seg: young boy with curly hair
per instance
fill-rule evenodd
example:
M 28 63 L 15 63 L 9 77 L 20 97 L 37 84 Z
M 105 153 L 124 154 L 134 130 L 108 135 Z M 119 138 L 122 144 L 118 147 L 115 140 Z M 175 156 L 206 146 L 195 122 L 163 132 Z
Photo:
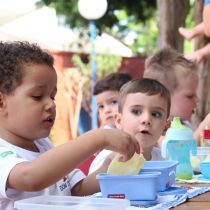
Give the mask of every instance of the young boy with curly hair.
M 78 169 L 74 168 L 90 155 L 104 148 L 114 150 L 123 154 L 122 160 L 126 160 L 132 157 L 135 151 L 139 151 L 139 146 L 135 138 L 124 132 L 111 129 L 96 129 L 88 132 L 74 140 L 54 148 L 48 137 L 56 116 L 56 106 L 54 101 L 57 89 L 57 79 L 56 72 L 53 66 L 53 58 L 48 53 L 41 50 L 37 45 L 26 42 L 0 42 L 0 166 L 1 170 L 0 177 L 0 210 L 14 210 L 14 201 L 25 198 L 41 195 L 88 195 L 99 191 L 99 184 L 95 177 L 98 172 L 106 171 L 108 165 L 108 161 L 95 173 L 87 177 Z

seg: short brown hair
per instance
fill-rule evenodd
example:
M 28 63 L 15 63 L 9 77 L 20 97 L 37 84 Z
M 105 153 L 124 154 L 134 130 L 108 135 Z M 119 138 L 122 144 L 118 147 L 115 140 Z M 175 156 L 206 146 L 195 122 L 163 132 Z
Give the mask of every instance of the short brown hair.
M 132 79 L 131 75 L 126 72 L 116 72 L 108 75 L 102 79 L 98 81 L 94 87 L 94 91 L 93 94 L 96 95 L 97 95 L 103 92 L 108 91 L 119 91 L 122 86 L 126 83 Z
M 127 95 L 133 93 L 144 93 L 150 96 L 153 95 L 159 95 L 164 98 L 167 102 L 167 118 L 169 115 L 170 111 L 171 101 L 170 94 L 166 87 L 159 82 L 153 79 L 145 78 L 141 78 L 139 79 L 133 80 L 122 86 L 122 88 L 120 89 L 118 102 L 119 106 L 119 112 L 122 113 L 125 101 Z
M 160 50 L 155 54 L 147 59 L 145 65 L 144 77 L 149 78 L 155 79 L 157 80 L 166 86 L 171 93 L 178 85 L 179 78 L 182 77 L 184 78 L 189 76 L 193 74 L 196 75 L 197 67 L 196 63 L 185 58 L 182 54 L 171 48 L 164 48 Z

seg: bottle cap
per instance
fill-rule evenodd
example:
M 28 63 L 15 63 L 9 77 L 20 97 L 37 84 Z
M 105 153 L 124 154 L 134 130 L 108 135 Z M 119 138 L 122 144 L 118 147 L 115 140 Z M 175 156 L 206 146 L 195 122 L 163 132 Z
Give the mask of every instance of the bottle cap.
M 184 125 L 182 123 L 180 119 L 180 117 L 174 117 L 171 123 L 171 128 L 180 129 L 185 129 L 188 128 Z
M 179 144 L 183 142 L 184 143 L 186 143 L 190 145 L 191 153 L 194 155 L 196 155 L 197 151 L 197 147 L 195 139 L 193 137 L 193 133 L 191 129 L 181 123 L 180 117 L 174 117 L 172 123 L 171 121 L 171 126 L 166 132 L 166 134 L 163 142 L 162 145 L 161 153 L 164 158 L 166 157 L 168 148 L 168 144 L 178 143 Z

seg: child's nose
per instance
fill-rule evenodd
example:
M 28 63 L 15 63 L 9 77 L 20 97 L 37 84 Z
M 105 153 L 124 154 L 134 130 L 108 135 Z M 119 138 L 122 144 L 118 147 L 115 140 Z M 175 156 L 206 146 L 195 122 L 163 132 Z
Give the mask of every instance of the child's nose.
M 151 117 L 148 113 L 144 113 L 142 116 L 142 124 L 145 125 L 151 125 Z
M 54 111 L 56 109 L 56 105 L 53 99 L 50 99 L 47 101 L 46 108 L 47 111 L 50 110 Z
M 111 107 L 107 105 L 106 107 L 105 105 L 104 111 L 107 112 L 111 112 Z

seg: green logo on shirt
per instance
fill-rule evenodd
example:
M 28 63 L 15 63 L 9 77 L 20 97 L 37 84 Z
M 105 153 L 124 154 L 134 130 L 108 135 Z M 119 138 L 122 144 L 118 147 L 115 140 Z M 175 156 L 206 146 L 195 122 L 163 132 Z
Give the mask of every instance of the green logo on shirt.
M 9 155 L 13 154 L 13 152 L 11 151 L 6 151 L 2 153 L 1 152 L 0 157 L 4 158 Z

